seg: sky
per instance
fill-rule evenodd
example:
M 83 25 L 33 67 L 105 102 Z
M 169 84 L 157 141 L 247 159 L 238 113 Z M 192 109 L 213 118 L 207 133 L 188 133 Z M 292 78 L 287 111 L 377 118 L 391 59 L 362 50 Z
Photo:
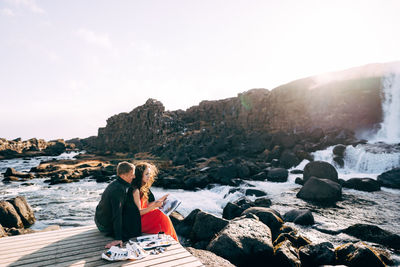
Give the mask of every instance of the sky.
M 372 63 L 381 63 L 400 60 L 399 13 L 400 1 L 378 0 L 300 0 L 145 0 L 70 0 L 66 1 L 44 0 L 0 0 L 0 137 L 11 140 L 20 136 L 23 140 L 35 137 L 47 140 L 62 138 L 66 140 L 77 137 L 84 138 L 97 134 L 98 127 L 105 127 L 107 118 L 122 112 L 129 112 L 136 107 L 144 104 L 149 97 L 162 102 L 167 110 L 186 109 L 202 101 L 228 98 L 253 88 L 271 89 L 297 79 L 322 73 L 340 70 Z

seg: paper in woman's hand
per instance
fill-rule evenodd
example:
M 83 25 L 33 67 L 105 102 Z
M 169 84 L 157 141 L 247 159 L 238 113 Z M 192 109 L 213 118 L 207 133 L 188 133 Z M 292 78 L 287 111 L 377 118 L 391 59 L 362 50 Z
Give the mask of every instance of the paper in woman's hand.
M 170 195 L 169 195 L 160 208 L 161 211 L 168 216 L 181 204 L 181 201 L 178 199 Z

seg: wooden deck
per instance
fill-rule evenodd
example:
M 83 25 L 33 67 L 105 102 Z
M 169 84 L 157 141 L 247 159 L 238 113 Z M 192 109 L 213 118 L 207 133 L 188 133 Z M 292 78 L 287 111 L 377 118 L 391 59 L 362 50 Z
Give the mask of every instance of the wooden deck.
M 109 262 L 101 259 L 101 253 L 105 250 L 104 245 L 112 239 L 101 234 L 94 225 L 67 229 L 0 238 L 0 266 L 83 266 L 87 267 L 92 266 L 132 266 L 136 267 L 149 266 L 183 266 L 192 267 L 203 266 L 201 262 L 192 255 L 177 242 L 166 249 L 166 252 L 156 255 L 149 255 L 144 259 L 133 261 L 129 261 Z

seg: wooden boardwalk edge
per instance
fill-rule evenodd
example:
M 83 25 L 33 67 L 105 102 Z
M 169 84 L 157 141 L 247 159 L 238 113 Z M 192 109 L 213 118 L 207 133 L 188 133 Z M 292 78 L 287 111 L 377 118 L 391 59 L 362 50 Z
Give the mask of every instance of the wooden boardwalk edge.
M 113 239 L 109 237 L 106 237 L 98 231 L 95 225 L 86 226 L 22 235 L 18 236 L 6 237 L 0 239 L 0 266 L 83 266 L 87 267 L 94 266 L 132 266 L 136 267 L 145 266 L 186 266 L 191 267 L 204 266 L 201 262 L 177 242 L 166 248 L 166 252 L 156 255 L 149 255 L 143 259 L 134 261 L 126 260 L 128 261 L 109 262 L 101 259 L 101 253 L 105 251 L 104 245 Z

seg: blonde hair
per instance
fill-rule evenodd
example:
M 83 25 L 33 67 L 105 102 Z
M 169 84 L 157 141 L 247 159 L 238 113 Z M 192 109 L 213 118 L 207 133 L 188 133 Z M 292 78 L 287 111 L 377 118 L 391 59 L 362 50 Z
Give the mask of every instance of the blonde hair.
M 133 181 L 134 186 L 136 186 L 139 190 L 141 199 L 148 200 L 148 195 L 150 188 L 154 182 L 156 177 L 158 173 L 158 169 L 155 165 L 145 162 L 139 162 L 137 163 L 136 164 L 135 173 L 135 177 L 136 177 Z M 143 175 L 146 169 L 149 169 L 149 179 L 147 183 L 143 184 Z

